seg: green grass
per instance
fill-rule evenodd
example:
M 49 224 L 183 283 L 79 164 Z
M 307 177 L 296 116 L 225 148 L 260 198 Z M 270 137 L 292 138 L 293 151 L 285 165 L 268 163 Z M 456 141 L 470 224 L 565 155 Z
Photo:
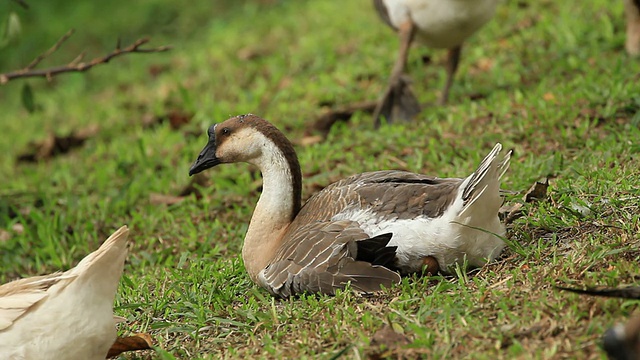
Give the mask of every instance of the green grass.
M 368 0 L 343 2 L 315 1 L 246 2 L 214 9 L 204 0 L 183 8 L 166 1 L 142 2 L 109 26 L 99 21 L 106 10 L 89 6 L 71 9 L 34 3 L 28 12 L 13 8 L 44 40 L 28 45 L 35 32 L 25 32 L 20 42 L 3 51 L 0 73 L 22 66 L 72 26 L 84 34 L 44 66 L 71 59 L 85 47 L 95 56 L 108 52 L 117 36 L 152 35 L 152 45 L 174 44 L 172 53 L 126 56 L 84 74 L 61 75 L 49 83 L 39 79 L 19 80 L 0 87 L 0 182 L 0 229 L 6 233 L 0 242 L 0 281 L 71 268 L 123 223 L 132 227 L 131 249 L 116 301 L 116 313 L 128 319 L 121 332 L 150 332 L 160 350 L 127 355 L 123 358 L 333 358 L 364 358 L 378 351 L 369 341 L 384 324 L 392 324 L 412 341 L 409 347 L 386 355 L 443 358 L 604 358 L 597 342 L 605 329 L 638 309 L 638 302 L 580 296 L 554 290 L 553 284 L 617 285 L 638 283 L 640 232 L 640 62 L 625 56 L 622 1 L 593 0 L 588 7 L 559 1 L 505 1 L 493 21 L 467 43 L 448 107 L 427 106 L 416 122 L 373 129 L 371 116 L 359 112 L 347 123 L 336 124 L 324 142 L 297 148 L 303 169 L 305 199 L 333 181 L 360 171 L 394 168 L 442 176 L 467 176 L 496 141 L 516 151 L 502 187 L 521 192 L 543 176 L 552 178 L 548 201 L 524 204 L 524 214 L 508 230 L 510 246 L 496 263 L 462 277 L 407 278 L 398 286 L 374 297 L 359 297 L 346 290 L 334 297 L 310 296 L 276 301 L 248 280 L 239 253 L 261 183 L 256 170 L 244 165 L 222 166 L 205 173 L 210 186 L 201 187 L 203 198 L 190 197 L 174 206 L 156 205 L 149 200 L 152 193 L 176 195 L 189 183 L 188 168 L 205 142 L 204 128 L 231 116 L 251 112 L 273 121 L 296 143 L 325 106 L 376 99 L 385 87 L 398 43 L 391 31 L 380 24 Z M 31 165 L 15 162 L 30 142 L 52 132 L 60 134 L 95 123 L 101 131 L 73 152 Z M 420 102 L 434 104 L 444 83 L 444 52 L 414 47 L 408 64 Z M 166 124 L 151 128 L 143 126 L 141 118 L 164 115 L 172 110 L 195 114 L 190 124 L 176 131 Z M 38 110 L 32 114 L 23 109 L 19 93 L 26 82 L 32 86 Z M 433 56 L 431 65 L 421 65 L 424 53 Z M 151 67 L 164 70 L 152 76 Z

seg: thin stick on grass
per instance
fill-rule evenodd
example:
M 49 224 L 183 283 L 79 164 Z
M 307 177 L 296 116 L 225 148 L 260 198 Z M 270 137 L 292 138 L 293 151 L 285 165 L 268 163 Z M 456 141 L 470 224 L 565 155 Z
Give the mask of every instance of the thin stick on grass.
M 104 56 L 95 58 L 87 62 L 80 62 L 84 56 L 83 52 L 66 65 L 57 66 L 45 69 L 34 69 L 40 62 L 58 50 L 64 42 L 70 38 L 73 34 L 75 30 L 71 29 L 64 35 L 47 51 L 39 55 L 28 65 L 22 69 L 2 74 L 0 74 L 0 84 L 5 84 L 10 81 L 18 78 L 33 77 L 44 77 L 51 81 L 53 76 L 63 73 L 74 72 L 84 72 L 97 65 L 107 63 L 112 59 L 122 55 L 134 53 L 149 53 L 164 52 L 170 50 L 172 46 L 164 46 L 153 48 L 141 48 L 141 46 L 149 42 L 150 38 L 142 38 L 137 40 L 132 44 L 124 48 L 121 47 L 120 39 L 118 40 L 115 49 L 110 53 Z

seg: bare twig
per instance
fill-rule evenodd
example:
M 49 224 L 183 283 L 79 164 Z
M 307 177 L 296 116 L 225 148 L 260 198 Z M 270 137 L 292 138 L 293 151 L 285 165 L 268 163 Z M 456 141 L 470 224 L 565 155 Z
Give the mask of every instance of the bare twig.
M 31 70 L 36 66 L 44 59 L 59 49 L 60 46 L 69 38 L 73 35 L 75 31 L 74 29 L 70 29 L 67 33 L 60 38 L 50 49 L 43 53 L 37 56 L 30 64 L 26 66 L 23 70 Z
M 119 56 L 130 53 L 145 53 L 162 52 L 170 50 L 171 46 L 163 46 L 155 48 L 145 49 L 139 47 L 149 42 L 148 38 L 139 39 L 129 46 L 122 48 L 119 39 L 115 49 L 110 53 L 102 57 L 95 58 L 87 62 L 81 62 L 84 55 L 83 52 L 68 64 L 44 69 L 32 69 L 36 66 L 44 59 L 59 49 L 60 46 L 73 34 L 73 30 L 71 30 L 62 37 L 47 51 L 40 55 L 24 68 L 16 71 L 0 74 L 0 84 L 5 84 L 14 79 L 28 77 L 44 77 L 49 80 L 54 76 L 61 73 L 72 72 L 84 72 L 97 65 L 107 63 L 112 59 Z

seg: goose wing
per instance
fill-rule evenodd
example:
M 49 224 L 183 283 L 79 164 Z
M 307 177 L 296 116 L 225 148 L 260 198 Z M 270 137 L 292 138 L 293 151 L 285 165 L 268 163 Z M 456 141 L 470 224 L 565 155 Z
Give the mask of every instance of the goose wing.
M 287 297 L 304 292 L 330 294 L 334 294 L 337 289 L 343 289 L 349 282 L 354 290 L 367 293 L 381 290 L 381 285 L 388 287 L 400 281 L 398 273 L 379 264 L 394 260 L 395 247 L 386 247 L 392 234 L 384 234 L 371 239 L 356 222 L 344 220 L 345 221 L 320 221 L 309 223 L 297 228 L 291 233 L 287 234 L 287 239 L 273 262 L 262 271 L 259 276 L 261 282 L 274 296 Z
M 454 178 L 440 178 L 395 170 L 385 170 L 358 174 L 331 184 L 309 200 L 302 208 L 292 224 L 294 228 L 302 224 L 310 223 L 314 221 L 326 221 L 344 218 L 345 213 L 352 211 L 367 211 L 379 221 L 398 219 L 411 219 L 421 216 L 432 218 L 440 216 L 455 200 L 459 195 L 459 189 L 464 179 Z
M 0 286 L 0 331 L 9 327 L 24 314 L 49 296 L 54 296 L 66 289 L 89 303 L 95 299 L 89 296 L 103 296 L 110 305 L 115 293 L 122 270 L 126 253 L 126 241 L 128 233 L 127 227 L 123 226 L 106 240 L 100 248 L 88 255 L 75 267 L 63 273 L 58 272 L 48 275 L 20 279 Z M 90 280 L 96 280 L 93 285 L 85 284 Z
M 66 273 L 55 273 L 48 275 L 28 278 L 16 280 L 0 286 L 0 331 L 9 327 L 19 318 L 30 309 L 48 296 L 47 290 L 56 284 L 63 280 L 75 277 Z

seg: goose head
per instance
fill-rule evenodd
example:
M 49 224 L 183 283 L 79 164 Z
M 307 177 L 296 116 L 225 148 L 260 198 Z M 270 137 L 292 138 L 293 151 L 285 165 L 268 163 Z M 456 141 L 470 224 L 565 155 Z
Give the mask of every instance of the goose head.
M 262 152 L 260 144 L 259 133 L 251 125 L 250 121 L 246 121 L 244 117 L 239 116 L 227 120 L 221 123 L 210 126 L 207 132 L 209 140 L 190 169 L 189 175 L 193 175 L 220 164 L 225 163 L 244 162 L 253 163 L 253 160 L 260 157 Z
M 295 161 L 297 167 L 297 158 L 289 140 L 274 126 L 258 116 L 249 114 L 233 117 L 221 123 L 212 125 L 208 130 L 208 141 L 189 170 L 189 175 L 191 176 L 223 163 L 245 162 L 261 167 L 265 157 L 272 156 L 278 149 L 289 162 Z
M 263 188 L 245 237 L 242 255 L 249 275 L 256 281 L 259 272 L 265 268 L 280 246 L 283 233 L 299 212 L 301 207 L 302 176 L 298 160 L 292 144 L 276 127 L 260 117 L 249 114 L 234 117 L 212 126 L 208 130 L 208 141 L 189 170 L 191 176 L 220 164 L 240 162 L 249 163 L 259 168 L 263 179 Z

